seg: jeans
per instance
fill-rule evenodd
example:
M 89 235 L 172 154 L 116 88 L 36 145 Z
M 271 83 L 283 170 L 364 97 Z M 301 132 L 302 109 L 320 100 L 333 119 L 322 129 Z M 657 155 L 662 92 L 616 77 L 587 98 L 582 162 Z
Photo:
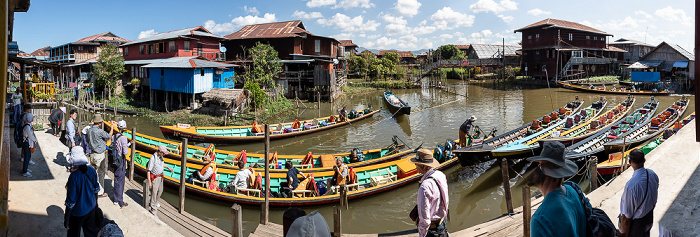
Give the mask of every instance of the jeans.
M 23 165 L 22 173 L 26 173 L 28 170 L 29 163 L 32 155 L 31 150 L 27 141 L 24 141 L 22 146 L 23 158 L 24 158 Z
M 449 237 L 449 235 L 446 226 L 446 221 L 444 221 L 437 227 L 428 229 L 428 231 L 426 237 Z
M 53 132 L 52 131 L 52 135 L 58 135 L 60 131 L 60 127 L 59 123 L 51 123 L 51 127 Z

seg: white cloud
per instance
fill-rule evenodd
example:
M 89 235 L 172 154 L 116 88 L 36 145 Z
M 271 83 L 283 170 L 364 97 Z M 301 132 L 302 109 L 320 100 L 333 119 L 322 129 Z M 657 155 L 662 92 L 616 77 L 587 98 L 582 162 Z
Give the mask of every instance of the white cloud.
M 684 10 L 682 9 L 675 9 L 670 6 L 668 6 L 668 7 L 656 10 L 654 14 L 659 17 L 668 21 L 675 22 L 679 22 L 686 25 L 691 25 L 693 19 L 687 16 Z
M 375 4 L 371 3 L 370 0 L 340 0 L 337 5 L 334 6 L 333 9 L 342 8 L 347 10 L 348 9 L 357 7 L 366 8 L 371 8 L 375 6 Z
M 643 16 L 648 19 L 651 19 L 652 17 L 651 15 L 646 12 L 641 10 L 638 10 L 633 13 L 636 15 L 638 15 Z
M 357 32 L 376 31 L 380 24 L 373 20 L 364 21 L 363 16 L 357 16 L 353 18 L 346 15 L 340 13 L 336 13 L 333 17 L 329 18 L 321 18 L 316 21 L 319 25 L 335 28 L 345 32 Z
M 140 39 L 144 38 L 157 34 L 154 29 L 150 29 L 152 30 L 141 31 L 138 36 L 138 39 Z
M 443 34 L 439 36 L 441 37 L 439 38 L 448 39 L 452 39 L 454 36 L 450 34 Z
M 431 42 L 426 42 L 424 43 L 422 48 L 426 49 L 430 49 L 433 48 L 433 43 Z
M 260 13 L 257 9 L 256 7 L 249 7 L 245 6 L 243 7 L 244 11 L 244 12 L 255 15 L 259 15 Z
M 644 20 L 638 20 L 628 16 L 621 20 L 610 20 L 609 22 L 597 24 L 593 24 L 589 22 L 586 22 L 587 24 L 582 23 L 582 24 L 596 28 L 598 28 L 609 33 L 612 32 L 617 32 L 641 28 L 639 22 L 647 22 Z
M 376 34 L 374 35 L 367 35 L 366 38 L 369 39 L 375 39 L 380 37 L 382 35 Z
M 470 35 L 471 38 L 485 38 L 490 37 L 493 33 L 489 30 L 481 30 L 483 31 L 473 33 L 471 34 Z
M 498 17 L 502 19 L 505 23 L 509 23 L 513 21 L 514 17 L 512 16 L 498 15 Z
M 499 13 L 504 11 L 513 10 L 517 10 L 517 3 L 513 1 L 507 0 L 501 0 L 498 4 L 493 0 L 480 0 L 476 3 L 469 6 L 470 9 L 475 13 L 484 12 L 488 12 Z
M 381 16 L 382 14 L 382 19 L 386 22 L 387 22 L 395 24 L 400 24 L 404 25 L 407 24 L 407 21 L 400 16 L 397 17 L 390 14 L 386 14 L 380 13 Z
M 368 48 L 381 49 L 385 49 L 391 47 L 393 48 L 397 43 L 398 41 L 399 40 L 385 37 L 380 37 L 382 38 L 379 38 L 374 41 L 366 42 L 364 45 Z
M 205 22 L 204 27 L 213 33 L 228 33 L 233 32 L 246 25 L 268 23 L 277 21 L 275 14 L 267 13 L 262 17 L 248 15 L 244 17 L 240 16 L 231 20 L 231 22 L 223 23 L 217 23 L 213 20 L 209 20 Z
M 331 37 L 339 40 L 350 39 L 354 38 L 354 34 L 350 33 L 340 33 L 342 34 L 333 35 L 329 36 Z
M 538 8 L 534 8 L 536 9 L 529 10 L 527 13 L 534 16 L 545 15 L 549 15 L 552 13 L 549 11 L 545 11 Z
M 312 19 L 321 18 L 324 16 L 319 12 L 310 12 L 298 11 L 298 10 L 293 13 L 292 17 L 300 19 L 306 19 L 304 20 Z
M 473 25 L 475 16 L 461 13 L 454 11 L 449 7 L 444 7 L 433 14 L 430 18 L 433 21 L 433 25 L 438 29 L 452 29 L 462 27 L 468 27 Z
M 307 7 L 312 8 L 325 6 L 332 5 L 336 4 L 336 0 L 309 0 L 306 4 Z
M 417 14 L 418 14 L 418 10 L 421 6 L 422 4 L 416 0 L 397 0 L 397 1 L 394 5 L 397 12 L 401 15 L 411 17 Z

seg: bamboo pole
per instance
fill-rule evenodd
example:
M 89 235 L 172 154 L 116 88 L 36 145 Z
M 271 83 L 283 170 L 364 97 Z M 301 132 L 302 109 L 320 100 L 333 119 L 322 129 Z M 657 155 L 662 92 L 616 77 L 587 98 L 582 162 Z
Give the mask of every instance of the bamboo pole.
M 130 156 L 131 158 L 129 164 L 129 180 L 132 181 L 133 181 L 134 168 L 135 157 L 136 143 L 136 128 L 132 128 L 132 139 Z
M 182 146 L 181 159 L 181 173 L 180 177 L 179 198 L 179 205 L 178 212 L 183 214 L 184 210 L 185 198 L 185 190 L 186 184 L 185 179 L 186 175 L 187 151 L 188 138 L 182 138 L 182 143 L 181 148 Z
M 243 237 L 243 235 L 242 230 L 243 232 L 242 223 L 242 209 L 240 205 L 239 204 L 235 204 L 231 207 L 232 221 L 232 229 L 231 236 L 234 237 Z
M 508 213 L 512 213 L 514 212 L 513 208 L 512 199 L 511 189 L 510 185 L 509 174 L 508 168 L 509 168 L 507 160 L 505 158 L 501 158 L 501 169 L 504 192 L 504 196 L 505 196 Z
M 269 124 L 264 124 L 265 142 L 265 191 L 264 189 L 265 200 L 262 206 L 260 224 L 264 224 L 264 225 L 268 224 L 269 213 L 270 179 L 269 168 L 270 170 L 269 158 L 270 154 L 269 153 L 270 134 L 269 133 Z
M 348 201 L 347 196 L 347 188 L 345 184 L 341 184 L 343 185 L 340 185 L 340 207 L 343 208 L 343 206 L 346 210 L 349 209 Z

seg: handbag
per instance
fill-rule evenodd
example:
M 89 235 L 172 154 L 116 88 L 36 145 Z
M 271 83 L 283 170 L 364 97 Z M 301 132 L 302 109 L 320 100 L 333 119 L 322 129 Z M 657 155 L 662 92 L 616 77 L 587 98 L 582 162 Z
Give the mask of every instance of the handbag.
M 591 236 L 602 237 L 609 236 L 611 237 L 616 236 L 616 229 L 612 221 L 604 211 L 598 208 L 591 207 L 589 200 L 583 193 L 579 186 L 570 181 L 568 181 L 563 184 L 573 188 L 577 192 L 584 209 L 584 211 L 586 218 L 586 236 Z

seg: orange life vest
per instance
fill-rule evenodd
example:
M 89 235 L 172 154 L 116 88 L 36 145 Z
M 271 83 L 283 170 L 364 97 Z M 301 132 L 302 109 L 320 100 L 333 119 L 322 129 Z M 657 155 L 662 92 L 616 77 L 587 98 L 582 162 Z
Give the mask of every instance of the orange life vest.
M 342 173 L 343 169 L 347 169 L 347 166 L 344 164 L 342 164 L 340 168 L 339 166 L 338 172 L 337 170 L 332 177 L 336 180 L 335 185 L 342 185 L 346 183 L 346 177 L 343 177 L 341 173 Z
M 299 120 L 295 120 L 292 125 L 292 128 L 295 129 L 299 129 L 301 126 L 301 124 Z
M 251 132 L 255 134 L 255 133 L 259 133 L 262 132 L 262 128 L 261 130 L 260 126 L 258 126 L 257 122 L 254 122 L 252 126 Z
M 204 175 L 209 167 L 211 167 L 213 171 L 214 170 L 216 169 L 216 165 L 215 162 L 211 161 L 213 162 L 211 162 L 205 166 L 199 171 L 200 175 Z M 214 176 L 212 173 L 212 177 Z M 212 179 L 211 176 L 210 179 Z

